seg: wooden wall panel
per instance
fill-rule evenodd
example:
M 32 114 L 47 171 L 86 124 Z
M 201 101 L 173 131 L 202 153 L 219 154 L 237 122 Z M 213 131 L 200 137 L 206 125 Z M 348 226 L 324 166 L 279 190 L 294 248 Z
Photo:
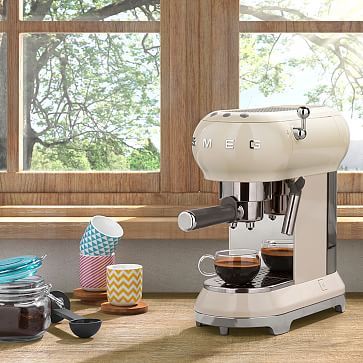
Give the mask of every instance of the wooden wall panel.
M 348 33 L 363 32 L 363 21 L 241 21 L 239 25 L 239 32 L 268 33 L 292 33 L 303 32 L 312 33 L 316 32 L 325 33 Z
M 209 14 L 210 20 L 203 20 L 203 28 L 201 28 L 201 39 L 205 40 L 205 44 L 203 44 L 203 54 L 201 54 L 201 67 L 204 71 L 200 84 L 201 89 L 201 93 L 205 95 L 202 100 L 201 105 L 203 113 L 201 117 L 214 110 L 223 109 L 238 108 L 239 104 L 239 0 L 215 0 L 201 2 L 202 9 L 201 14 Z M 218 183 L 205 180 L 202 173 L 200 171 L 200 190 L 218 193 Z
M 239 32 L 363 32 L 363 22 L 346 21 L 338 22 L 305 21 L 301 22 L 257 21 L 239 22 L 239 0 L 161 0 L 162 11 L 161 22 L 46 22 L 18 21 L 19 1 L 9 1 L 7 20 L 0 22 L 0 31 L 8 32 L 9 59 L 8 97 L 8 174 L 0 173 L 0 201 L 6 204 L 77 204 L 165 204 L 202 205 L 214 204 L 217 200 L 217 184 L 204 179 L 192 156 L 191 149 L 191 138 L 195 127 L 204 115 L 215 109 L 239 107 Z M 162 142 L 161 157 L 161 173 L 20 173 L 22 162 L 21 140 L 22 136 L 20 86 L 21 79 L 20 64 L 21 49 L 19 33 L 26 32 L 154 32 L 161 32 L 161 60 L 162 64 L 161 85 L 161 138 Z M 356 205 L 363 204 L 363 173 L 340 173 L 338 177 L 338 203 Z
M 1 192 L 6 192 L 33 193 L 37 192 L 41 193 L 78 192 L 90 193 L 101 192 L 108 193 L 118 192 L 122 193 L 129 192 L 159 192 L 160 184 L 160 173 L 156 172 L 126 172 L 122 173 L 114 172 L 115 173 L 99 172 L 91 173 L 85 172 L 73 173 L 69 172 L 59 173 L 48 173 L 34 172 L 12 173 L 0 172 L 0 188 Z
M 44 21 L 24 21 L 19 23 L 19 31 L 23 33 L 36 32 L 56 32 L 79 33 L 92 33 L 105 32 L 116 33 L 123 32 L 140 33 L 138 32 L 156 33 L 160 31 L 160 23 L 157 21 L 58 21 L 54 22 Z
M 197 166 L 193 161 L 191 150 L 192 134 L 199 117 L 197 100 L 199 91 L 197 84 L 199 69 L 198 61 L 199 55 L 198 23 L 199 17 L 198 2 L 193 0 L 163 0 L 161 4 L 163 14 L 161 18 L 161 44 L 162 54 L 161 58 L 163 73 L 161 91 L 162 124 L 161 145 L 161 192 L 176 192 L 199 191 L 199 174 Z
M 361 193 L 346 193 L 338 192 L 337 200 L 337 204 L 340 205 L 363 205 L 363 192 Z
M 21 206 L 42 205 L 46 206 L 53 205 L 58 205 L 62 206 L 71 205 L 79 206 L 86 205 L 109 205 L 113 206 L 128 205 L 148 205 L 191 206 L 206 206 L 218 203 L 218 199 L 216 193 L 0 193 L 0 205 L 7 206 L 16 205 Z
M 338 175 L 338 192 L 349 193 L 363 193 L 363 172 L 352 172 L 346 171 L 348 172 L 339 172 Z

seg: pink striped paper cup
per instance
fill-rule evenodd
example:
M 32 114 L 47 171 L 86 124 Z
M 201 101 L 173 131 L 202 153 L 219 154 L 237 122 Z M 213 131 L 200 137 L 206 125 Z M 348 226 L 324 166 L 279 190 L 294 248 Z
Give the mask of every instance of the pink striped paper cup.
M 107 281 L 106 277 L 107 273 L 107 266 L 115 264 L 115 254 L 107 256 L 91 256 L 80 254 L 80 282 L 81 288 L 87 291 L 106 291 L 107 287 Z

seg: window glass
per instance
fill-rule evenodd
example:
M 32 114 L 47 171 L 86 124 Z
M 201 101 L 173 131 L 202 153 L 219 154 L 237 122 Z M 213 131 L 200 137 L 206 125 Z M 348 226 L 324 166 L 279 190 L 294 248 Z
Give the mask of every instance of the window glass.
M 362 0 L 280 0 L 240 0 L 240 20 L 275 20 L 279 21 L 290 20 L 298 20 L 302 21 L 307 20 L 361 20 L 363 13 Z
M 7 0 L 0 0 L 0 20 L 4 20 L 6 17 L 6 6 Z
M 42 34 L 24 34 L 24 86 L 23 90 L 24 108 L 24 170 L 158 170 L 160 149 L 160 79 L 159 34 L 134 33 L 110 34 Z
M 45 1 L 23 0 L 23 14 L 24 20 L 65 21 L 69 20 L 90 21 L 100 21 L 107 20 L 112 21 L 119 20 L 126 21 L 130 20 L 137 21 L 160 20 L 160 0 L 123 1 L 117 0 L 57 0 Z
M 349 151 L 340 168 L 344 170 L 363 170 L 363 35 L 353 34 L 329 34 L 323 33 L 317 34 L 306 33 L 302 34 L 240 34 L 240 107 L 245 108 L 284 104 L 321 104 L 329 106 L 342 112 L 349 124 L 351 135 L 351 142 Z

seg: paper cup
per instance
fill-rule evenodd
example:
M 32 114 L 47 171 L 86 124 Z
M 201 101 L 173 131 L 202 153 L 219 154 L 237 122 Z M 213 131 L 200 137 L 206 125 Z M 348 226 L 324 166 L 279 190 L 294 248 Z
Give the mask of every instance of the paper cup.
M 142 297 L 142 289 L 143 269 L 141 265 L 135 264 L 115 264 L 107 267 L 107 298 L 109 303 L 116 306 L 130 306 L 138 304 Z
M 114 253 L 118 244 L 119 239 L 123 236 L 123 229 L 117 222 L 110 218 L 102 216 L 94 216 L 91 220 L 84 233 L 80 242 L 80 251 L 83 255 L 96 256 L 105 256 L 110 255 Z
M 89 256 L 80 254 L 80 282 L 81 288 L 87 291 L 106 291 L 107 287 L 107 281 L 106 277 L 107 271 L 107 265 L 115 265 L 115 255 L 105 256 Z

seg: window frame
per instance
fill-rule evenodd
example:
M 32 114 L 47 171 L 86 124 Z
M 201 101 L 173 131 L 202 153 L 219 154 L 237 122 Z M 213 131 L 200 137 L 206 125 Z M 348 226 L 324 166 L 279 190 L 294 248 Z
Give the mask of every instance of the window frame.
M 28 206 L 123 205 L 157 205 L 188 206 L 210 205 L 218 202 L 217 183 L 205 180 L 193 158 L 190 145 L 193 132 L 200 119 L 211 110 L 218 109 L 239 108 L 239 32 L 257 33 L 336 32 L 363 33 L 363 21 L 239 21 L 239 0 L 161 0 L 161 21 L 53 21 L 36 21 L 20 20 L 21 10 L 20 1 L 8 1 L 6 19 L 0 21 L 0 31 L 7 33 L 8 49 L 8 134 L 7 171 L 0 172 L 0 203 L 6 206 L 24 205 Z M 161 108 L 160 113 L 161 139 L 160 172 L 40 172 L 22 171 L 21 148 L 22 133 L 21 106 L 21 34 L 34 32 L 110 32 L 114 33 L 133 32 L 160 32 L 161 46 Z M 338 172 L 338 204 L 363 204 L 363 172 Z
M 52 204 L 52 198 L 47 198 L 46 193 L 70 193 L 75 194 L 80 193 L 84 194 L 97 193 L 134 193 L 145 192 L 154 193 L 160 191 L 160 173 L 155 171 L 135 172 L 117 172 L 113 171 L 89 172 L 78 171 L 70 172 L 54 172 L 50 171 L 38 172 L 22 170 L 22 137 L 23 121 L 21 117 L 23 104 L 22 99 L 22 34 L 27 33 L 102 33 L 106 32 L 115 33 L 160 33 L 160 21 L 106 21 L 37 21 L 21 20 L 22 0 L 8 1 L 6 18 L 0 21 L 0 31 L 7 34 L 8 49 L 7 58 L 8 62 L 7 79 L 8 96 L 7 107 L 7 127 L 8 131 L 7 148 L 7 170 L 0 172 L 0 184 L 2 193 L 6 203 L 17 204 L 17 200 L 30 204 L 48 204 Z M 27 194 L 35 194 L 43 193 L 42 200 L 35 201 L 34 196 L 27 198 Z M 73 204 L 70 197 L 69 200 L 65 200 L 66 204 Z
M 363 33 L 363 21 L 347 21 L 343 20 L 331 21 L 323 20 L 305 21 L 297 21 L 293 20 L 281 21 L 272 20 L 268 21 L 239 21 L 239 33 L 278 33 L 282 34 L 287 33 Z M 337 190 L 338 190 L 337 201 L 338 205 L 363 205 L 363 171 L 338 171 Z

